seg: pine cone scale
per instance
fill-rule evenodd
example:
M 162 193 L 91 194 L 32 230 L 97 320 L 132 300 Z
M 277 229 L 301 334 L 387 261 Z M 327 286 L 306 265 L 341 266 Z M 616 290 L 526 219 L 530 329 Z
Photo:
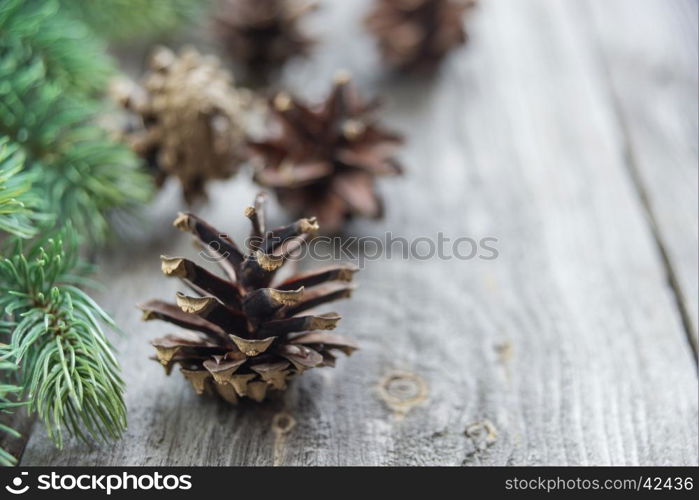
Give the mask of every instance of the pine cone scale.
M 220 232 L 203 221 L 199 218 L 190 213 L 179 213 L 173 224 L 174 226 L 183 231 L 190 232 L 198 241 L 201 246 L 213 254 L 218 258 L 217 263 L 222 266 L 232 280 L 235 280 L 235 276 L 239 271 L 244 259 L 243 253 L 225 234 Z
M 152 300 L 140 306 L 143 313 L 143 319 L 147 321 L 156 319 L 166 321 L 186 329 L 197 331 L 202 333 L 213 339 L 225 338 L 226 332 L 219 326 L 195 315 L 183 312 L 177 305 L 158 300 Z
M 177 304 L 184 313 L 194 315 L 202 319 L 219 327 L 223 332 L 244 332 L 248 330 L 248 325 L 246 316 L 240 311 L 224 304 L 214 297 L 188 297 L 178 292 L 177 297 Z M 206 304 L 201 307 L 200 304 Z
M 381 213 L 381 207 L 378 196 L 375 193 L 372 175 L 366 172 L 358 171 L 349 171 L 334 177 L 331 189 L 344 201 L 346 207 L 346 211 L 351 214 L 358 214 L 365 217 L 372 218 L 377 218 Z
M 211 295 L 217 298 L 222 302 L 238 310 L 242 308 L 242 297 L 238 287 L 228 281 L 222 279 L 187 259 L 179 257 L 173 257 L 161 256 L 161 269 L 166 276 L 172 276 L 177 277 L 191 289 L 200 295 Z
M 276 169 L 265 169 L 256 173 L 255 178 L 256 182 L 271 188 L 283 188 L 292 189 L 299 188 L 317 183 L 332 176 L 334 172 L 333 166 L 327 162 L 317 161 L 318 162 L 297 163 L 291 168 L 286 169 L 282 166 Z
M 325 332 L 310 332 L 294 338 L 291 343 L 300 344 L 321 345 L 341 350 L 347 355 L 349 355 L 359 348 L 356 343 L 342 336 Z
M 303 300 L 296 304 L 289 307 L 289 314 L 293 316 L 314 308 L 320 305 L 340 299 L 346 298 L 350 298 L 351 294 L 354 290 L 356 286 L 339 283 L 329 283 L 312 288 L 305 292 Z
M 300 274 L 286 280 L 276 287 L 282 290 L 287 290 L 300 287 L 300 286 L 309 287 L 322 284 L 329 281 L 351 282 L 354 274 L 358 271 L 358 268 L 353 266 L 329 266 L 305 273 Z

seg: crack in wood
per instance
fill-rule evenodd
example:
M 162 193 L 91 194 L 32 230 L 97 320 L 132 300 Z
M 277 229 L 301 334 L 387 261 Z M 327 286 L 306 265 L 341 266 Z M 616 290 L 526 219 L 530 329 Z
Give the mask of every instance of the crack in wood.
M 285 447 L 287 435 L 291 432 L 296 425 L 296 421 L 292 415 L 285 411 L 277 413 L 273 418 L 272 423 L 272 429 L 274 433 L 273 462 L 273 466 L 281 466 L 285 457 Z
M 621 134 L 624 159 L 625 166 L 637 194 L 661 261 L 666 278 L 671 290 L 686 337 L 692 351 L 695 363 L 699 370 L 699 343 L 696 330 L 699 325 L 694 325 L 688 307 L 688 301 L 680 282 L 676 268 L 672 261 L 668 247 L 660 230 L 659 223 L 634 150 L 632 136 L 623 106 L 612 79 L 611 71 L 606 55 L 599 45 L 595 45 L 596 56 L 602 69 L 612 110 Z

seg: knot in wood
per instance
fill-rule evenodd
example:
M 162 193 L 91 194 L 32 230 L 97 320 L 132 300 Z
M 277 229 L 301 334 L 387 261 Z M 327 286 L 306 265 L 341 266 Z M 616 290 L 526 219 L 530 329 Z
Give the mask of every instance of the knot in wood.
M 272 422 L 272 427 L 275 432 L 282 435 L 288 433 L 295 427 L 296 423 L 295 419 L 288 413 L 282 412 L 275 415 Z
M 407 372 L 395 372 L 384 377 L 379 385 L 379 392 L 381 397 L 391 409 L 395 412 L 396 416 L 400 417 L 404 416 L 412 407 L 422 402 L 427 398 L 428 388 L 424 380 L 420 377 L 414 374 Z

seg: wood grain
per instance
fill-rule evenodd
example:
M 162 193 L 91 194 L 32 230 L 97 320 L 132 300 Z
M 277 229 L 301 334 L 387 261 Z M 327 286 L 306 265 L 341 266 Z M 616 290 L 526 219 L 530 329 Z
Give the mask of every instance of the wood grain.
M 646 209 L 668 269 L 668 280 L 675 289 L 685 318 L 686 327 L 696 353 L 699 307 L 699 266 L 697 256 L 699 241 L 698 156 L 697 145 L 699 109 L 696 96 L 699 85 L 699 67 L 697 63 L 697 2 L 689 0 L 674 0 L 670 1 L 644 0 L 642 9 L 636 8 L 637 2 L 617 0 L 612 3 L 589 1 L 589 12 L 592 18 L 590 36 L 597 41 L 602 62 L 608 73 L 611 83 L 611 97 L 617 109 L 624 137 L 630 171 Z
M 380 259 L 365 262 L 354 299 L 335 308 L 345 316 L 338 330 L 359 339 L 363 349 L 333 369 L 314 370 L 302 376 L 280 401 L 234 409 L 197 396 L 177 373 L 168 379 L 152 360 L 148 340 L 170 330 L 166 325 L 140 323 L 134 304 L 153 297 L 170 298 L 179 287 L 159 274 L 158 254 L 194 255 L 189 240 L 168 225 L 179 206 L 171 188 L 146 215 L 151 224 L 140 238 L 102 255 L 101 279 L 109 288 L 96 297 L 111 311 L 127 334 L 117 340 L 128 389 L 129 429 L 122 442 L 92 451 L 71 442 L 63 451 L 53 449 L 40 429 L 33 434 L 23 458 L 23 465 L 510 465 L 697 464 L 697 370 L 655 235 L 628 167 L 626 151 L 652 135 L 635 136 L 621 126 L 608 75 L 599 59 L 607 38 L 591 39 L 593 15 L 582 15 L 573 2 L 483 0 L 472 22 L 472 43 L 451 56 L 433 81 L 381 77 L 372 45 L 358 26 L 366 2 L 325 1 L 312 26 L 323 39 L 311 61 L 294 64 L 286 72 L 287 85 L 311 97 L 326 91 L 337 67 L 349 68 L 364 91 L 379 91 L 387 100 L 386 121 L 409 137 L 402 156 L 408 168 L 404 178 L 382 182 L 388 212 L 384 222 L 356 222 L 350 232 L 359 235 L 417 237 L 496 237 L 499 256 L 496 260 Z M 248 231 L 242 213 L 255 190 L 243 177 L 214 187 L 210 204 L 197 211 L 214 224 L 240 236 Z M 664 109 L 669 122 L 688 120 L 689 108 Z M 665 143 L 633 151 L 644 159 L 670 146 Z M 633 101 L 625 109 L 626 122 L 635 121 Z M 279 426 L 280 415 L 291 417 L 295 425 Z M 614 67 L 625 59 L 618 54 L 605 63 Z M 657 238 L 679 237 L 679 232 L 658 232 Z M 684 166 L 688 153 L 679 151 L 676 162 Z M 646 171 L 663 166 L 648 159 Z M 661 228 L 670 212 L 656 216 Z M 633 10 L 643 9 L 647 2 L 633 2 Z M 684 214 L 671 223 L 689 224 Z M 650 78 L 649 72 L 640 71 L 635 78 Z

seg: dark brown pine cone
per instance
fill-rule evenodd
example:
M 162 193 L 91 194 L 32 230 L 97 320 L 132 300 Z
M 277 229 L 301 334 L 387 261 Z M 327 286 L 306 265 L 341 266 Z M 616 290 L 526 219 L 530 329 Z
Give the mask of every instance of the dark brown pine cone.
M 301 0 L 222 0 L 215 19 L 216 29 L 231 58 L 246 67 L 254 76 L 264 78 L 273 70 L 279 69 L 287 60 L 294 56 L 307 54 L 313 43 L 300 29 L 299 21 L 303 15 L 315 7 L 315 3 Z
M 295 214 L 311 213 L 317 216 L 321 226 L 328 233 L 339 232 L 347 220 L 355 216 L 378 218 L 383 214 L 382 202 L 375 189 L 375 176 L 401 174 L 401 168 L 394 158 L 395 152 L 402 143 L 402 137 L 382 129 L 372 115 L 378 107 L 377 103 L 361 101 L 349 84 L 349 77 L 343 74 L 338 77 L 334 88 L 328 98 L 318 107 L 310 107 L 282 92 L 271 101 L 271 111 L 279 127 L 279 133 L 266 140 L 250 142 L 252 154 L 260 161 L 255 176 L 256 182 L 275 191 L 281 204 Z
M 308 311 L 325 303 L 350 296 L 354 286 L 350 283 L 357 268 L 346 266 L 333 266 L 296 275 L 286 279 L 277 279 L 276 273 L 294 249 L 319 228 L 315 219 L 301 219 L 290 225 L 269 231 L 265 230 L 264 195 L 258 195 L 254 207 L 247 207 L 245 214 L 252 222 L 252 233 L 248 243 L 249 252 L 246 256 L 231 239 L 192 214 L 179 214 L 174 224 L 178 229 L 192 233 L 197 241 L 215 257 L 227 278 L 218 277 L 191 261 L 180 257 L 161 257 L 163 274 L 179 278 L 195 295 L 177 294 L 175 304 L 154 299 L 141 306 L 145 320 L 160 319 L 190 330 L 154 340 L 157 358 L 169 374 L 174 364 L 179 364 L 183 375 L 190 381 L 198 394 L 213 393 L 232 403 L 245 396 L 261 402 L 270 390 L 284 390 L 290 378 L 310 368 L 334 365 L 338 351 L 350 354 L 358 348 L 354 342 L 339 335 L 325 332 L 335 328 L 340 318 L 336 313 L 313 314 Z
M 464 29 L 464 13 L 475 5 L 476 0 L 375 0 L 375 6 L 366 19 L 366 26 L 377 39 L 381 53 L 386 63 L 396 70 L 408 72 L 432 72 L 451 49 L 466 42 L 467 35 Z
M 150 60 L 150 72 L 146 76 L 142 87 L 131 82 L 112 88 L 114 96 L 125 108 L 133 113 L 135 125 L 123 132 L 124 140 L 147 161 L 160 187 L 168 176 L 176 176 L 181 183 L 184 197 L 188 203 L 206 196 L 206 181 L 227 178 L 236 173 L 240 165 L 246 158 L 246 117 L 252 103 L 252 95 L 233 86 L 233 77 L 222 68 L 216 58 L 200 55 L 195 49 L 185 49 L 178 55 L 165 48 L 158 48 Z

